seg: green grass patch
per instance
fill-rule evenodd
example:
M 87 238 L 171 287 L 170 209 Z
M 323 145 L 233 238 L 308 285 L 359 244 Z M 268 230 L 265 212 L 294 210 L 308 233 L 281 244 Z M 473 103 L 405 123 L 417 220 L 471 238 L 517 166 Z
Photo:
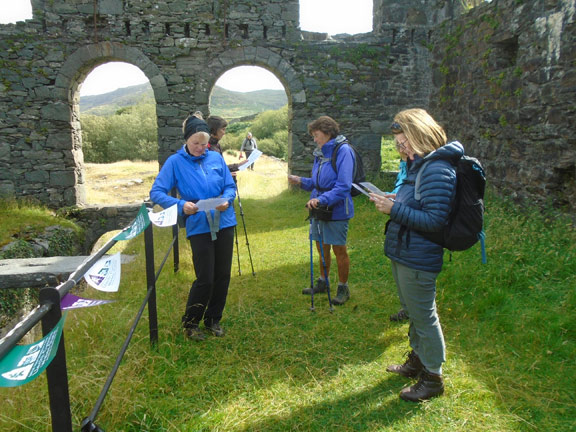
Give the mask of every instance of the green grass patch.
M 28 240 L 40 233 L 46 228 L 53 225 L 57 225 L 73 229 L 77 232 L 80 232 L 80 228 L 73 222 L 58 216 L 52 211 L 41 205 L 25 200 L 0 199 L 0 247 L 15 240 Z
M 245 224 L 256 276 L 252 276 L 242 223 L 238 230 L 240 270 L 235 252 L 229 296 L 222 323 L 228 335 L 194 344 L 181 333 L 180 320 L 194 274 L 188 244 L 181 237 L 181 269 L 174 275 L 170 258 L 158 281 L 159 343 L 156 348 L 149 347 L 147 318 L 140 324 L 96 421 L 104 430 L 127 431 L 559 431 L 573 430 L 576 416 L 575 317 L 576 235 L 569 221 L 561 217 L 547 217 L 538 212 L 526 213 L 490 194 L 486 216 L 488 264 L 481 264 L 479 246 L 446 258 L 445 267 L 438 280 L 438 305 L 447 344 L 446 395 L 421 405 L 400 401 L 397 392 L 411 381 L 385 372 L 387 364 L 400 361 L 408 347 L 406 333 L 409 325 L 389 323 L 388 316 L 399 309 L 396 290 L 382 246 L 385 218 L 362 196 L 355 198 L 356 216 L 350 223 L 349 237 L 351 301 L 329 313 L 326 295 L 316 296 L 316 313 L 309 312 L 310 299 L 299 292 L 309 284 L 309 246 L 305 204 L 309 194 L 284 188 L 262 199 L 257 177 L 268 182 L 270 177 L 257 171 L 239 173 Z M 109 373 L 146 290 L 144 266 L 143 235 L 130 242 L 129 249 L 138 256 L 134 262 L 122 266 L 122 281 L 118 294 L 86 290 L 83 297 L 118 299 L 112 304 L 69 312 L 65 328 L 65 337 L 75 429 L 90 412 Z M 25 386 L 0 390 L 0 431 L 51 431 L 45 374 Z M 155 229 L 156 263 L 161 261 L 170 241 L 170 229 Z
M 396 148 L 395 143 L 393 136 L 383 136 L 381 146 L 381 171 L 398 171 L 400 160 L 400 156 Z

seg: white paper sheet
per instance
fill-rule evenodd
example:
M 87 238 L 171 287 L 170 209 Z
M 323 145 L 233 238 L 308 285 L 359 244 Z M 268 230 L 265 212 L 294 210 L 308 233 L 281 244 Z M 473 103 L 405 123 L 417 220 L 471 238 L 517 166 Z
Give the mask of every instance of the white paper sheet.
M 198 201 L 196 204 L 197 208 L 198 206 L 199 211 L 207 211 L 214 210 L 219 206 L 226 203 L 228 200 L 228 198 L 219 197 L 221 198 L 212 198 Z
M 254 163 L 262 154 L 263 153 L 259 150 L 257 149 L 253 151 L 252 152 L 247 160 L 248 160 L 248 162 L 242 165 L 240 165 L 238 169 L 241 171 L 244 170 Z

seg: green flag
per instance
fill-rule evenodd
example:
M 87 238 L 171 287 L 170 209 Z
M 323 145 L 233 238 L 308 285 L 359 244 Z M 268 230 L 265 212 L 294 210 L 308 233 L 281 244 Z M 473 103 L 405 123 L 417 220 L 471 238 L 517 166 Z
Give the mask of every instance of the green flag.
M 42 340 L 30 345 L 20 345 L 13 348 L 0 362 L 0 387 L 13 387 L 22 385 L 31 381 L 41 374 L 55 357 L 60 340 L 66 315 L 66 312 L 57 324 Z
M 135 237 L 147 228 L 150 223 L 148 212 L 146 207 L 143 203 L 134 221 L 131 226 L 114 237 L 114 240 L 129 240 Z

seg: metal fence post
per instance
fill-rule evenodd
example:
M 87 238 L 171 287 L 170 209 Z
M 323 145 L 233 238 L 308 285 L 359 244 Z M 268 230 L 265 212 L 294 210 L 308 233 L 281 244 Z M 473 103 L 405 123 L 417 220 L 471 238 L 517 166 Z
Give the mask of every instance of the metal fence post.
M 179 216 L 176 224 L 172 226 L 172 234 L 175 239 L 173 253 L 174 269 L 174 273 L 177 273 L 179 270 L 179 241 L 178 237 L 181 219 Z M 174 187 L 171 192 L 171 196 L 177 197 L 177 191 Z
M 157 344 L 158 340 L 157 306 L 156 305 L 156 287 L 155 283 L 156 279 L 155 273 L 154 252 L 153 229 L 153 225 L 151 222 L 145 230 L 145 246 L 146 268 L 147 290 L 150 290 L 150 295 L 148 301 L 149 322 L 150 338 L 151 345 Z
M 52 426 L 52 431 L 63 432 L 72 432 L 72 423 L 66 361 L 64 338 L 64 334 L 62 333 L 55 357 L 46 369 L 49 397 Z M 60 295 L 57 289 L 53 287 L 48 287 L 40 290 L 39 297 L 41 304 L 51 303 L 52 306 L 42 320 L 42 329 L 44 337 L 56 326 L 62 317 L 60 302 Z

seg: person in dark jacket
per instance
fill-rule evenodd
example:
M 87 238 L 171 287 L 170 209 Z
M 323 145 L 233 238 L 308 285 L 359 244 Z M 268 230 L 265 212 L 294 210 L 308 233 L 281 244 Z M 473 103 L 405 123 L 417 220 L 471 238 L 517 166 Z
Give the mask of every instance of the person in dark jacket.
M 409 316 L 409 341 L 412 349 L 403 365 L 388 365 L 387 371 L 419 380 L 416 384 L 406 387 L 399 393 L 402 399 L 415 402 L 441 395 L 444 391 L 442 365 L 445 361 L 445 343 L 436 306 L 436 279 L 443 266 L 443 247 L 423 237 L 422 232 L 438 232 L 447 223 L 456 190 L 456 176 L 454 164 L 461 158 L 464 152 L 461 144 L 457 142 L 447 143 L 445 131 L 424 109 L 409 109 L 396 114 L 392 127 L 398 149 L 407 156 L 407 177 L 395 196 L 370 195 L 377 209 L 390 217 L 387 227 L 385 242 L 385 255 L 390 259 L 393 277 L 396 283 L 401 304 Z M 414 194 L 414 183 L 419 170 L 428 161 L 422 173 L 420 189 L 420 200 L 416 200 Z
M 224 331 L 220 324 L 225 305 L 230 281 L 233 252 L 234 230 L 236 219 L 233 204 L 236 188 L 230 172 L 221 155 L 216 152 L 206 151 L 209 137 L 207 124 L 197 116 L 191 115 L 185 121 L 183 127 L 185 144 L 178 152 L 167 159 L 155 180 L 150 193 L 151 200 L 165 209 L 177 204 L 179 214 L 185 218 L 186 234 L 191 246 L 196 279 L 190 289 L 182 324 L 188 337 L 197 341 L 205 339 L 205 332 L 198 327 L 203 319 L 206 330 L 216 336 L 224 336 Z M 200 210 L 196 203 L 200 200 L 206 200 L 219 197 L 224 201 L 215 205 L 215 209 Z M 175 186 L 180 198 L 173 197 L 169 194 Z
M 308 129 L 318 147 L 314 152 L 315 158 L 311 177 L 307 178 L 290 175 L 287 180 L 294 185 L 298 185 L 303 189 L 311 192 L 310 199 L 305 206 L 312 209 L 311 215 L 322 206 L 328 206 L 332 212 L 331 220 L 320 220 L 312 215 L 310 230 L 311 239 L 316 241 L 318 253 L 324 255 L 326 266 L 326 275 L 320 258 L 320 276 L 314 287 L 303 289 L 302 294 L 327 292 L 327 284 L 326 277 L 330 275 L 331 253 L 332 248 L 336 258 L 339 282 L 336 296 L 332 302 L 337 305 L 343 305 L 350 297 L 350 292 L 348 284 L 350 261 L 346 245 L 349 219 L 354 216 L 354 207 L 350 191 L 353 177 L 354 161 L 354 152 L 348 144 L 345 137 L 339 134 L 339 125 L 335 120 L 327 116 L 322 116 L 308 125 Z M 339 148 L 336 158 L 336 172 L 333 168 L 331 163 L 332 153 L 339 142 L 346 142 Z M 320 240 L 323 245 L 323 252 L 320 246 Z
M 225 119 L 219 116 L 209 116 L 206 120 L 209 129 L 210 137 L 208 147 L 209 151 L 215 151 L 224 156 L 222 149 L 219 142 L 223 137 L 226 133 L 226 130 L 228 123 Z M 234 178 L 240 166 L 247 162 L 247 160 L 241 163 L 233 163 L 227 165 Z

